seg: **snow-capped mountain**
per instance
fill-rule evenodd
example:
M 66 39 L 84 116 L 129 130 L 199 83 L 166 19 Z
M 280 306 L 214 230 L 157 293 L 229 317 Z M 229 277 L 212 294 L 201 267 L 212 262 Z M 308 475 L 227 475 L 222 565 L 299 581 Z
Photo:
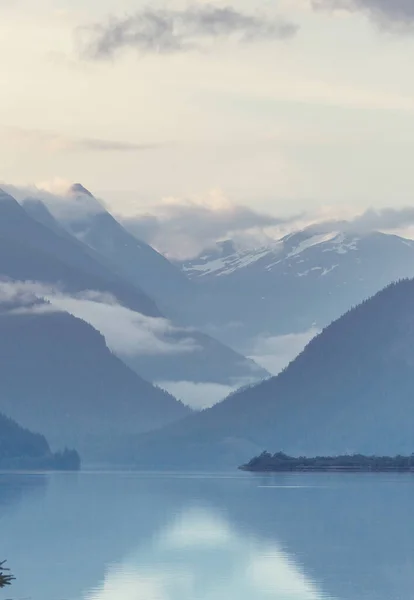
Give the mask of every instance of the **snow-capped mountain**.
M 74 290 L 97 290 L 110 293 L 125 307 L 137 312 L 137 319 L 143 314 L 155 318 L 151 323 L 147 321 L 142 332 L 145 336 L 154 326 L 171 347 L 167 352 L 164 346 L 156 351 L 144 352 L 140 345 L 132 352 L 129 347 L 126 352 L 118 351 L 118 356 L 140 375 L 153 382 L 182 382 L 216 384 L 220 386 L 234 386 L 268 377 L 268 372 L 250 360 L 203 332 L 183 327 L 174 309 L 175 305 L 185 313 L 185 308 L 192 305 L 192 290 L 198 293 L 198 288 L 174 265 L 150 246 L 137 239 L 122 226 L 89 191 L 80 184 L 74 184 L 65 197 L 57 199 L 46 196 L 44 202 L 40 199 L 23 202 L 24 211 L 11 196 L 9 201 L 31 224 L 30 234 L 33 246 L 39 244 L 53 254 L 52 258 L 59 257 L 74 266 L 89 269 L 83 280 L 83 288 L 79 283 Z M 138 296 L 141 303 L 124 300 L 112 283 L 112 278 Z M 41 278 L 33 268 L 27 268 L 23 277 L 19 270 L 19 279 L 49 281 L 45 275 Z M 99 286 L 89 273 L 93 269 L 99 272 L 103 271 L 110 282 Z M 52 281 L 65 281 L 65 269 L 61 269 Z M 178 350 L 190 342 L 192 350 L 183 354 Z M 2 253 L 8 267 L 10 251 Z M 42 230 L 35 239 L 31 229 Z M 85 314 L 75 313 L 80 318 L 86 318 Z M 25 256 L 23 267 L 28 262 Z M 145 298 L 149 308 L 144 305 Z
M 302 231 L 302 232 L 290 234 L 270 245 L 249 249 L 237 248 L 233 242 L 229 240 L 218 243 L 216 247 L 209 252 L 205 252 L 194 260 L 182 262 L 181 267 L 190 279 L 208 279 L 212 277 L 223 277 L 233 275 L 238 271 L 246 269 L 250 272 L 254 269 L 266 272 L 279 271 L 281 265 L 290 269 L 295 265 L 300 266 L 294 274 L 299 277 L 307 275 L 313 271 L 318 275 L 324 276 L 341 265 L 334 262 L 335 255 L 344 255 L 358 250 L 358 243 L 361 238 L 334 231 L 334 232 L 323 233 Z M 331 252 L 331 255 L 321 257 L 324 266 L 313 266 L 309 269 L 302 270 L 302 266 L 310 266 L 309 261 L 315 257 L 315 250 L 322 253 Z M 407 240 L 402 240 L 405 244 L 414 246 L 414 242 Z
M 376 232 L 364 235 L 338 231 L 326 231 L 310 228 L 289 235 L 267 246 L 250 249 L 240 249 L 231 241 L 220 242 L 213 250 L 204 252 L 197 258 L 180 264 L 182 270 L 189 278 L 203 287 L 207 301 L 198 309 L 208 315 L 208 320 L 216 329 L 222 340 L 245 349 L 252 338 L 261 335 L 277 335 L 304 331 L 313 327 L 322 328 L 355 305 L 378 291 L 389 283 L 402 278 L 414 276 L 414 241 L 392 235 Z
M 204 253 L 192 261 L 183 262 L 181 265 L 182 270 L 191 279 L 209 278 L 211 276 L 225 276 L 252 265 L 263 258 L 273 253 L 273 248 L 268 246 L 264 246 L 251 249 L 238 249 L 232 241 L 228 240 L 223 242 L 218 243 L 216 247 Z M 276 248 L 279 248 L 279 244 L 275 244 Z

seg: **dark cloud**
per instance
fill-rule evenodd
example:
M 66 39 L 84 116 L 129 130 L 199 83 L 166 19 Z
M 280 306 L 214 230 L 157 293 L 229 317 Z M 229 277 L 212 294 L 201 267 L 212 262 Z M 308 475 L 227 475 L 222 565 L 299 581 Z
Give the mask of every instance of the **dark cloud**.
M 181 202 L 167 203 L 154 208 L 154 214 L 139 216 L 123 220 L 124 226 L 128 229 L 138 238 L 154 246 L 160 251 L 173 258 L 190 258 L 195 256 L 201 251 L 208 247 L 213 247 L 218 240 L 226 238 L 239 239 L 244 235 L 252 239 L 258 239 L 265 228 L 287 224 L 296 221 L 299 216 L 284 219 L 255 211 L 247 207 L 229 203 L 226 199 L 218 196 L 203 204 L 188 202 Z
M 242 44 L 262 40 L 277 40 L 291 38 L 297 31 L 296 25 L 277 19 L 267 18 L 259 13 L 248 14 L 231 7 L 219 7 L 207 4 L 200 4 L 181 10 L 147 8 L 122 18 L 112 17 L 105 23 L 79 29 L 82 54 L 88 58 L 95 59 L 112 58 L 120 49 L 133 48 L 144 54 L 154 53 L 159 54 L 168 54 L 184 52 L 199 48 L 202 42 L 233 38 Z
M 389 29 L 403 30 L 414 26 L 414 0 L 311 0 L 315 9 L 342 9 L 355 12 L 360 11 L 366 14 L 382 27 Z

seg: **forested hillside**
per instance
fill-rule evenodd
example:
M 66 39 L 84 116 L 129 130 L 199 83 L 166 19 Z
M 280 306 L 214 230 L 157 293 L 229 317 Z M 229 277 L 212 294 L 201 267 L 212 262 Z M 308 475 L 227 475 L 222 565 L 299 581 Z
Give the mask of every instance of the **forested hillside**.
M 137 433 L 164 425 L 189 414 L 190 410 L 172 396 L 141 378 L 109 351 L 102 335 L 88 324 L 65 312 L 37 312 L 39 305 L 0 312 L 0 378 L 2 389 L 0 400 L 0 409 L 24 426 L 45 435 L 54 448 L 59 448 L 62 444 L 76 447 L 86 460 L 91 454 L 111 458 L 111 443 L 115 437 L 129 433 Z
M 220 404 L 159 433 L 140 440 L 136 463 L 143 464 L 156 453 L 159 464 L 180 465 L 212 464 L 224 465 L 236 460 L 238 464 L 250 458 L 255 451 L 275 447 L 294 455 L 333 455 L 351 453 L 411 455 L 414 445 L 414 280 L 404 280 L 390 286 L 352 310 L 326 328 L 320 335 L 313 339 L 302 353 L 278 376 L 231 396 Z
M 18 468 L 21 469 L 65 469 L 77 470 L 80 466 L 80 458 L 76 451 L 67 449 L 53 454 L 47 441 L 43 435 L 32 432 L 22 427 L 11 419 L 0 413 L 0 469 Z

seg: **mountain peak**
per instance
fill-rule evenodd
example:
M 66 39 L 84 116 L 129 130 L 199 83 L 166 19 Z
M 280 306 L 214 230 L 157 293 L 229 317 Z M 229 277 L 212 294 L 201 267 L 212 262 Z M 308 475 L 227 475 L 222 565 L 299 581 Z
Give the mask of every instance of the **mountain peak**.
M 12 215 L 16 216 L 16 214 L 18 218 L 25 214 L 23 209 L 20 205 L 17 200 L 6 191 L 0 187 L 0 209 L 2 213 L 2 219 L 5 214 L 7 214 L 9 218 Z
M 69 191 L 69 195 L 86 195 L 90 197 L 94 197 L 92 196 L 94 195 L 81 184 L 79 183 L 75 183 L 70 187 Z
M 0 188 L 0 201 L 2 202 L 6 202 L 10 204 L 18 204 L 16 200 L 7 192 L 4 189 Z

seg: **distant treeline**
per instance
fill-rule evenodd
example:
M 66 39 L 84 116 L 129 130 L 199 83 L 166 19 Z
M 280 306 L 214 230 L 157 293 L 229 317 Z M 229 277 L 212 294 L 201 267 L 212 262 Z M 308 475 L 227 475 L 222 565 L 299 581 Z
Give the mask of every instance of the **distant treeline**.
M 81 467 L 81 460 L 80 456 L 76 450 L 67 449 L 54 453 L 47 453 L 43 455 L 32 456 L 28 455 L 9 457 L 2 457 L 0 454 L 0 470 L 47 470 L 70 471 L 78 471 Z
M 81 460 L 77 451 L 68 449 L 53 453 L 46 439 L 43 435 L 32 432 L 22 427 L 11 419 L 0 413 L 0 470 L 18 469 L 31 470 L 79 470 L 81 465 Z
M 311 458 L 303 457 L 292 457 L 280 452 L 273 455 L 266 451 L 259 456 L 253 458 L 246 464 L 238 468 L 246 471 L 269 472 L 304 471 L 352 471 L 375 472 L 398 471 L 406 472 L 409 471 L 414 471 L 414 454 L 407 456 L 403 456 L 399 455 L 394 457 L 382 456 L 365 456 L 360 454 L 336 456 L 331 457 L 319 456 Z

